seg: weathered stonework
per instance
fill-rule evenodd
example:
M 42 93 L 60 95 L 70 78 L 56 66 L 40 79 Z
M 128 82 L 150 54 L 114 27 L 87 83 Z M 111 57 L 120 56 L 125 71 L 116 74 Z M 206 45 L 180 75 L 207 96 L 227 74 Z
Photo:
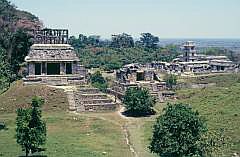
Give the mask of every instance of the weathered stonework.
M 239 70 L 239 65 L 236 64 L 229 60 L 230 59 L 226 56 L 216 56 L 212 55 L 198 54 L 197 52 L 195 43 L 191 41 L 186 41 L 182 46 L 183 53 L 176 58 L 171 62 L 170 63 L 164 62 L 153 62 L 149 64 L 151 67 L 161 71 L 164 71 L 170 73 L 174 73 L 180 75 L 186 73 L 186 74 L 193 73 L 191 74 L 217 73 L 223 73 L 229 73 L 238 72 Z
M 34 44 L 30 49 L 28 56 L 26 56 L 25 61 L 27 62 L 28 68 L 27 66 L 28 72 L 27 77 L 23 79 L 25 84 L 40 83 L 55 85 L 78 84 L 84 84 L 86 81 L 87 70 L 79 63 L 79 59 L 74 49 L 70 45 L 66 44 Z
M 74 96 L 76 108 L 77 113 L 78 112 L 88 112 L 105 111 L 109 111 L 107 110 L 113 111 L 117 109 L 118 105 L 109 98 L 108 98 L 106 94 L 101 93 L 98 89 L 94 88 L 82 88 L 84 87 L 80 88 L 76 91 L 74 91 Z

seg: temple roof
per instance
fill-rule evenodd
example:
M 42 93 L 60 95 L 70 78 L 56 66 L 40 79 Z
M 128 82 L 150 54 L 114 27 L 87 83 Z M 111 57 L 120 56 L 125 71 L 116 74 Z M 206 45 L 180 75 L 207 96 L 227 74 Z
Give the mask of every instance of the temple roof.
M 71 61 L 69 62 L 75 61 L 79 61 L 79 59 L 73 47 L 68 44 L 35 44 L 31 46 L 28 56 L 25 57 L 25 61 L 28 62 L 48 61 L 67 61 L 65 62 Z

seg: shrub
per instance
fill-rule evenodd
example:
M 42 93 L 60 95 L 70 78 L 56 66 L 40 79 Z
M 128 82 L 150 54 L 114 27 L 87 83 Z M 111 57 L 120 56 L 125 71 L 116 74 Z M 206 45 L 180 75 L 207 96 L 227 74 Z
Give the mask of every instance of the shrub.
M 156 103 L 155 99 L 151 96 L 148 90 L 144 88 L 132 87 L 133 88 L 128 88 L 124 95 L 123 102 L 126 108 L 128 113 L 132 115 L 139 116 L 151 114 L 153 113 L 153 109 L 152 108 L 155 104 Z
M 220 136 L 216 134 L 213 135 L 210 131 L 209 133 L 205 122 L 202 118 L 197 111 L 193 111 L 189 105 L 183 104 L 175 104 L 173 105 L 169 104 L 164 110 L 164 114 L 158 117 L 155 124 L 153 128 L 153 134 L 151 142 L 149 147 L 152 152 L 157 154 L 162 157 L 184 157 L 197 156 L 201 157 L 206 156 L 211 156 L 210 154 L 218 148 L 223 145 L 224 142 L 222 134 Z

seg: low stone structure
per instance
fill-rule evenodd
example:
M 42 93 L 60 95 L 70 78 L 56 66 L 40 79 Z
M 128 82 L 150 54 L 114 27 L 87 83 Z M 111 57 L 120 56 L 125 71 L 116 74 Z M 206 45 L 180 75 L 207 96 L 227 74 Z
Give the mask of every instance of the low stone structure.
M 147 88 L 152 96 L 156 96 L 157 100 L 162 100 L 162 96 L 161 91 L 166 89 L 166 83 L 161 81 L 160 80 L 160 76 L 157 74 L 155 69 L 145 65 L 144 66 L 136 63 L 132 64 L 126 65 L 122 68 L 116 72 L 116 80 L 111 89 L 109 89 L 110 93 L 115 95 L 121 99 L 128 88 L 135 87 L 140 87 Z
M 116 72 L 116 80 L 121 83 L 127 83 L 139 81 L 153 81 L 157 79 L 157 77 L 156 73 L 155 73 L 153 68 L 142 67 L 142 66 L 136 63 L 134 64 L 130 64 L 126 65 L 122 68 Z

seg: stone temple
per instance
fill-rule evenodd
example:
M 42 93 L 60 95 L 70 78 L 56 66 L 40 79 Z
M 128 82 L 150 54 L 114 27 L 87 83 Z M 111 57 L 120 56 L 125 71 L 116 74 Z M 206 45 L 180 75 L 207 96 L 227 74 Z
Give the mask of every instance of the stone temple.
M 56 85 L 78 84 L 82 84 L 86 82 L 86 70 L 84 66 L 80 65 L 79 59 L 73 47 L 68 44 L 68 30 L 50 29 L 46 29 L 33 32 L 34 38 L 34 44 L 31 46 L 29 54 L 26 56 L 25 60 L 27 64 L 27 74 L 24 79 L 24 83 L 27 84 L 38 83 L 42 83 Z
M 75 112 L 88 112 L 109 111 L 115 110 L 118 106 L 117 102 L 113 102 L 112 98 L 106 94 L 103 93 L 97 89 L 92 87 L 88 85 L 87 76 L 87 70 L 81 64 L 76 52 L 75 52 L 73 47 L 68 44 L 68 30 L 56 29 L 45 29 L 33 32 L 34 39 L 34 43 L 31 47 L 29 52 L 25 59 L 27 66 L 27 74 L 24 79 L 24 84 L 30 84 L 39 83 L 43 84 L 52 85 L 66 85 L 64 88 L 66 93 L 69 105 L 69 110 Z

